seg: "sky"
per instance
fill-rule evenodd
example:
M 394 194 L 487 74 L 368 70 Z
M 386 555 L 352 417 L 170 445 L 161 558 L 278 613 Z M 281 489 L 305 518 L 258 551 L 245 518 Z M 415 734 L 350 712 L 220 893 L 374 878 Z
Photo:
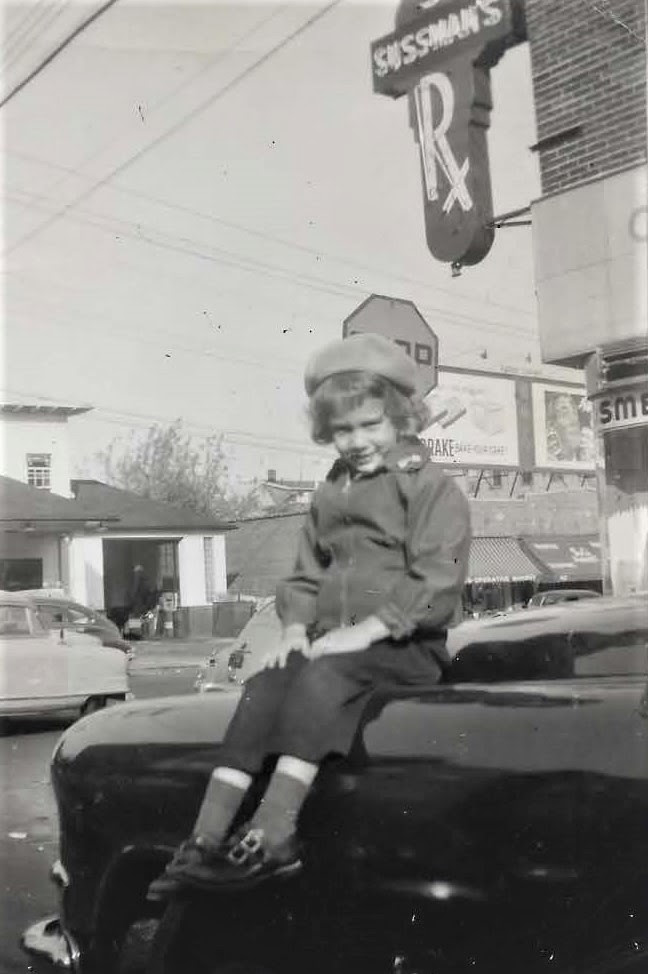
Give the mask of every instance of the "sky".
M 302 381 L 304 363 L 317 347 L 340 336 L 343 321 L 371 292 L 412 299 L 439 337 L 441 365 L 540 365 L 530 228 L 502 229 L 485 261 L 456 278 L 428 252 L 425 242 L 419 161 L 404 102 L 372 93 L 369 43 L 392 28 L 396 4 L 390 0 L 186 3 L 118 0 L 2 107 L 4 396 L 94 407 L 70 423 L 75 473 L 97 475 L 95 453 L 116 437 L 180 418 L 194 436 L 222 433 L 233 479 L 242 482 L 275 469 L 279 477 L 322 477 L 330 456 L 309 441 Z M 536 156 L 528 148 L 536 141 L 528 45 L 509 50 L 492 73 L 494 107 L 489 140 L 495 214 L 527 205 L 541 194 Z M 4 98 L 67 35 L 101 5 L 95 0 L 37 0 L 11 5 L 4 0 Z

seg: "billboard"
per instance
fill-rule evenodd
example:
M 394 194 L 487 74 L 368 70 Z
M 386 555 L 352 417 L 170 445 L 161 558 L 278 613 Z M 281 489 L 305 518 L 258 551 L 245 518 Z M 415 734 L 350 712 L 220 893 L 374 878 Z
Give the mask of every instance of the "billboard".
M 472 467 L 517 466 L 519 461 L 515 383 L 513 379 L 479 374 L 446 372 L 440 371 L 437 387 L 425 400 L 432 414 L 432 424 L 419 435 L 429 448 L 434 461 L 446 464 L 454 463 Z
M 536 467 L 558 470 L 593 470 L 595 466 L 595 440 L 593 431 L 592 408 L 583 390 L 572 387 L 537 383 L 533 387 L 533 418 Z

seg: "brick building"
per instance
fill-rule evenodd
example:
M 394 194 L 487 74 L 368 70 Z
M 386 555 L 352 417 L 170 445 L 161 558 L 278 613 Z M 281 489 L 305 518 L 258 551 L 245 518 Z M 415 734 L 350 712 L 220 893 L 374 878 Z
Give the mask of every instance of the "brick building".
M 532 205 L 535 270 L 542 355 L 546 362 L 585 368 L 594 409 L 595 431 L 600 438 L 605 467 L 599 474 L 599 495 L 607 586 L 617 592 L 648 588 L 648 364 L 648 247 L 646 87 L 646 0 L 526 0 L 526 14 L 537 121 L 537 141 L 543 196 Z
M 527 27 L 530 41 L 537 126 L 537 143 L 544 194 L 552 194 L 580 184 L 589 179 L 642 164 L 646 158 L 646 122 L 645 7 L 639 0 L 604 0 L 588 3 L 583 0 L 526 0 Z

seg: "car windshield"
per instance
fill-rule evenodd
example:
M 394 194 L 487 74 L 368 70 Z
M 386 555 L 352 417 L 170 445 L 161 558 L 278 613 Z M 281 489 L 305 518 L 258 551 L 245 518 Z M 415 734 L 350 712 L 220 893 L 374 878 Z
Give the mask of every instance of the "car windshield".
M 0 608 L 0 636 L 13 635 L 29 635 L 31 632 L 28 607 L 17 605 L 2 605 Z

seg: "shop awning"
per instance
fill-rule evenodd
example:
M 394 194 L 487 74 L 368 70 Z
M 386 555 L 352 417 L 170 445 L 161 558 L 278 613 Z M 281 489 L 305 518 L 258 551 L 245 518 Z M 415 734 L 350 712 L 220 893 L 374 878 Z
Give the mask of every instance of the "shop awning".
M 602 576 L 599 538 L 595 535 L 583 536 L 524 536 L 523 542 L 537 561 L 544 566 L 541 576 L 543 581 L 563 582 L 600 580 Z
M 517 539 L 508 537 L 478 537 L 471 540 L 468 582 L 485 583 L 519 581 L 532 581 L 540 577 L 541 571 L 522 548 Z

